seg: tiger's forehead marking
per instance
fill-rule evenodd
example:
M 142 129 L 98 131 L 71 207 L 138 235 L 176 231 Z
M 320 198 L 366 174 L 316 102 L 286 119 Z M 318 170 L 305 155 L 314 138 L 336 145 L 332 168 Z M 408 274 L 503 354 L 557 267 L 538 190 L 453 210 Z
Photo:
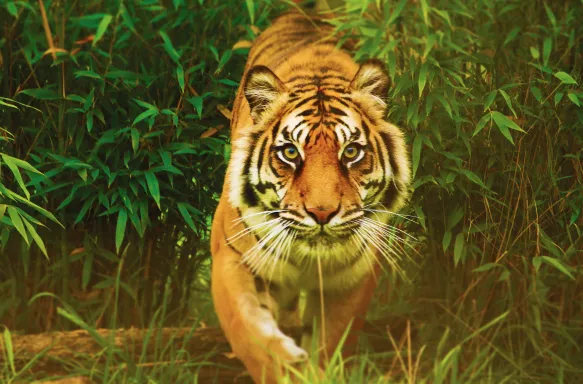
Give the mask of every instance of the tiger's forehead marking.
M 274 141 L 275 146 L 281 146 L 287 144 L 292 143 L 299 147 L 312 145 L 319 139 L 323 139 L 326 144 L 342 147 L 349 142 L 355 142 L 365 146 L 367 142 L 366 134 L 362 128 L 362 118 L 358 113 L 350 108 L 346 108 L 341 106 L 332 102 L 326 102 L 317 107 L 311 105 L 291 112 L 281 120 L 277 134 Z M 324 113 L 320 113 L 323 108 Z

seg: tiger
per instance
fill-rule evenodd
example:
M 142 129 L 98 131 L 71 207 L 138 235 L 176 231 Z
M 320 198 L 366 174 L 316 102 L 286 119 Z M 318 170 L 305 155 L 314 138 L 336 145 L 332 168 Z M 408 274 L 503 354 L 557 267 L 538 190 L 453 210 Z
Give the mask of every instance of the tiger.
M 353 350 L 379 276 L 381 264 L 398 267 L 389 239 L 391 233 L 388 221 L 408 200 L 411 174 L 409 156 L 403 133 L 398 127 L 386 121 L 386 98 L 390 83 L 384 64 L 375 58 L 358 65 L 349 52 L 340 47 L 327 20 L 298 13 L 289 13 L 279 17 L 257 37 L 250 50 L 242 80 L 234 101 L 231 120 L 231 156 L 228 163 L 223 188 L 211 227 L 211 250 L 212 258 L 211 289 L 215 309 L 221 327 L 236 357 L 240 358 L 255 383 L 276 383 L 286 364 L 306 361 L 313 342 L 324 363 L 342 341 L 347 354 Z M 301 338 L 294 339 L 281 330 L 295 326 L 301 329 Z

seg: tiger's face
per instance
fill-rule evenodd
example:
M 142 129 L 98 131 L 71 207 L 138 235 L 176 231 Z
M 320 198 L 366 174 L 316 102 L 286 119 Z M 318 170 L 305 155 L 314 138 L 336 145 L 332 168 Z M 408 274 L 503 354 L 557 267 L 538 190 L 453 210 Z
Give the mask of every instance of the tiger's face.
M 307 78 L 300 76 L 282 83 L 267 67 L 255 67 L 250 70 L 245 83 L 245 94 L 249 103 L 253 124 L 234 145 L 230 167 L 231 187 L 230 202 L 239 209 L 249 231 L 256 233 L 262 254 L 269 250 L 293 253 L 299 259 L 317 256 L 331 263 L 336 259 L 349 257 L 346 252 L 358 250 L 365 242 L 366 230 L 375 222 L 384 224 L 391 212 L 400 208 L 406 196 L 409 182 L 409 167 L 402 136 L 401 130 L 383 120 L 385 108 L 382 98 L 386 93 L 388 79 L 381 64 L 375 60 L 364 63 L 352 80 L 325 74 Z M 256 254 L 251 260 L 265 259 Z

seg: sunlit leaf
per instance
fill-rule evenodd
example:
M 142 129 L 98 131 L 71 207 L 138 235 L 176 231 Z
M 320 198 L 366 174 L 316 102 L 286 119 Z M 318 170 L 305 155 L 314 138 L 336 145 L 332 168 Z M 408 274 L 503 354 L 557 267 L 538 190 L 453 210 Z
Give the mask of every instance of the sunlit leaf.
M 103 16 L 103 18 L 100 23 L 95 34 L 92 44 L 92 46 L 95 46 L 101 39 L 105 33 L 112 19 L 111 15 L 108 14 Z
M 562 83 L 567 84 L 577 84 L 577 83 L 570 75 L 566 73 L 561 71 L 554 74 L 554 76 L 560 80 L 561 80 Z

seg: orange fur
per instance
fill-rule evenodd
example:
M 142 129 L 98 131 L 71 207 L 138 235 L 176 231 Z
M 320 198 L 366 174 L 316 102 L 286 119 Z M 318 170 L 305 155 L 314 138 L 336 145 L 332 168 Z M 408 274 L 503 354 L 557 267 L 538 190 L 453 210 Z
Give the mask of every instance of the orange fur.
M 232 153 L 222 195 L 213 221 L 211 247 L 213 257 L 212 292 L 216 310 L 222 327 L 237 357 L 241 359 L 256 382 L 275 383 L 283 368 L 282 363 L 303 360 L 312 339 L 307 329 L 300 345 L 280 331 L 281 324 L 310 326 L 314 322 L 325 325 L 318 343 L 324 357 L 334 350 L 348 326 L 352 324 L 346 350 L 353 350 L 375 287 L 379 262 L 390 255 L 381 247 L 367 242 L 364 232 L 371 225 L 385 226 L 389 214 L 366 213 L 366 206 L 378 204 L 394 212 L 406 199 L 410 175 L 408 158 L 400 129 L 384 121 L 384 97 L 389 80 L 379 62 L 369 61 L 360 66 L 330 38 L 331 28 L 325 23 L 296 14 L 280 16 L 257 40 L 250 53 L 243 82 L 235 100 L 232 123 Z M 301 320 L 297 303 L 300 291 L 307 291 L 307 304 Z M 381 241 L 381 230 L 371 227 L 377 237 Z

